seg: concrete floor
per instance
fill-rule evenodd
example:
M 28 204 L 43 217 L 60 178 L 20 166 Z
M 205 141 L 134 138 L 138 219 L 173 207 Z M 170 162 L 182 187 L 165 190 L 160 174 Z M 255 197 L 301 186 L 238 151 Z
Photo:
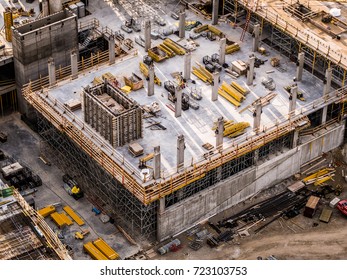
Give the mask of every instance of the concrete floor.
M 40 154 L 40 137 L 29 128 L 26 124 L 21 121 L 19 113 L 13 113 L 4 117 L 0 118 L 0 131 L 8 133 L 8 141 L 0 144 L 0 148 L 8 155 L 13 157 L 30 168 L 34 172 L 42 178 L 43 186 L 37 188 L 38 191 L 33 195 L 36 203 L 36 208 L 39 209 L 54 203 L 61 203 L 61 207 L 56 208 L 59 213 L 64 212 L 62 207 L 69 205 L 86 223 L 80 228 L 75 222 L 73 225 L 65 227 L 62 231 L 48 218 L 45 219 L 55 232 L 61 232 L 64 237 L 62 242 L 72 247 L 74 254 L 73 259 L 90 259 L 89 255 L 83 253 L 83 244 L 101 237 L 124 258 L 128 257 L 138 252 L 140 246 L 134 246 L 129 243 L 118 230 L 115 226 L 109 223 L 104 224 L 91 210 L 93 206 L 90 202 L 87 197 L 82 198 L 77 201 L 67 194 L 62 186 L 63 184 L 62 177 L 63 173 L 56 165 L 47 166 L 38 158 Z M 86 239 L 82 241 L 74 239 L 74 234 L 82 229 L 88 229 L 92 232 L 84 238 Z
M 192 109 L 183 112 L 181 118 L 175 118 L 173 112 L 165 105 L 171 103 L 167 98 L 167 91 L 162 87 L 155 85 L 155 96 L 147 97 L 147 84 L 145 80 L 145 87 L 128 95 L 142 105 L 156 101 L 160 104 L 161 114 L 159 118 L 155 119 L 168 129 L 164 131 L 160 130 L 153 131 L 148 128 L 144 129 L 144 137 L 137 142 L 143 146 L 145 153 L 152 153 L 155 146 L 160 145 L 162 157 L 162 170 L 167 174 L 173 173 L 176 165 L 176 148 L 177 136 L 181 134 L 185 136 L 186 145 L 185 156 L 186 166 L 199 160 L 205 151 L 201 145 L 208 142 L 215 146 L 214 132 L 210 129 L 219 116 L 239 122 L 246 121 L 253 125 L 253 113 L 247 109 L 240 115 L 239 111 L 259 98 L 269 93 L 261 83 L 262 78 L 267 75 L 266 71 L 275 70 L 269 76 L 273 78 L 277 86 L 274 91 L 277 95 L 268 106 L 263 108 L 261 127 L 271 127 L 278 120 L 286 118 L 289 108 L 288 100 L 289 95 L 282 87 L 292 84 L 296 73 L 296 65 L 287 58 L 281 56 L 278 52 L 263 44 L 268 52 L 267 57 L 256 53 L 257 57 L 267 62 L 259 68 L 255 68 L 256 78 L 252 86 L 246 86 L 246 76 L 238 77 L 237 82 L 251 91 L 248 95 L 240 108 L 236 108 L 220 96 L 216 102 L 211 102 L 211 86 L 205 84 L 193 75 L 190 76 L 196 83 L 188 82 L 188 87 L 200 89 L 203 96 L 202 100 L 198 101 L 200 108 L 196 111 Z M 141 75 L 138 66 L 145 53 L 143 48 L 135 44 L 139 52 L 139 56 L 111 66 L 105 65 L 92 70 L 80 76 L 77 80 L 64 82 L 60 85 L 49 91 L 52 96 L 63 103 L 71 99 L 80 99 L 81 88 L 91 83 L 95 77 L 99 77 L 104 73 L 109 72 L 118 77 L 119 82 L 124 83 L 123 76 L 129 76 L 133 72 Z M 111 1 L 98 1 L 90 3 L 88 9 L 92 14 L 80 20 L 87 21 L 96 16 L 102 25 L 106 25 L 114 30 L 119 30 L 124 18 L 121 14 L 121 7 L 117 6 L 110 9 Z M 226 57 L 227 64 L 239 59 L 248 62 L 248 57 L 251 53 L 252 38 L 250 34 L 246 34 L 244 42 L 240 42 L 241 28 L 232 29 L 227 23 L 220 23 L 218 27 L 232 40 L 238 42 L 242 50 Z M 304 70 L 303 81 L 298 83 L 299 90 L 303 92 L 306 102 L 297 100 L 297 112 L 304 110 L 304 106 L 322 95 L 323 89 L 323 82 Z M 184 59 L 181 55 L 155 64 L 155 71 L 161 81 L 172 80 L 171 73 L 183 71 Z M 218 53 L 219 45 L 218 40 L 213 42 L 201 37 L 196 40 L 200 45 L 192 54 L 192 66 L 197 62 L 202 63 L 202 56 Z M 138 159 L 134 158 L 129 154 L 127 145 L 116 149 L 118 153 L 131 163 L 136 170 L 138 163 Z M 167 15 L 163 14 L 164 10 L 171 7 L 165 6 L 157 12 L 168 22 L 165 28 L 173 28 L 179 23 Z M 274 69 L 270 64 L 269 59 L 274 56 L 280 57 L 282 67 L 287 71 L 282 73 Z M 187 21 L 198 20 L 204 23 L 208 23 L 187 10 Z M 230 83 L 233 79 L 222 71 L 220 80 Z M 83 111 L 74 112 L 79 119 L 83 120 Z M 141 33 L 124 34 L 132 39 Z M 162 40 L 152 40 L 152 46 L 159 44 Z M 168 37 L 175 41 L 179 39 L 175 34 Z M 150 123 L 145 120 L 143 127 L 147 127 Z M 225 138 L 225 142 L 231 142 L 230 138 Z M 151 29 L 159 29 L 155 25 Z M 187 39 L 190 32 L 186 32 Z M 246 131 L 251 132 L 251 127 Z

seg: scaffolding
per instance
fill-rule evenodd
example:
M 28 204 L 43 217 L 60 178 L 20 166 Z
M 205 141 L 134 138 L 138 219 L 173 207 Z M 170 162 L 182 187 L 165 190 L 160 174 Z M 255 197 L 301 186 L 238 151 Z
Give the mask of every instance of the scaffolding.
M 156 224 L 157 202 L 145 205 L 123 186 L 121 182 L 117 180 L 110 174 L 97 162 L 63 133 L 58 130 L 45 118 L 40 114 L 38 114 L 38 132 L 42 138 L 41 145 L 41 153 L 45 154 L 51 161 L 62 169 L 66 173 L 73 177 L 87 194 L 88 199 L 97 207 L 116 219 L 116 221 L 121 223 L 124 228 L 133 236 L 141 236 L 147 238 L 153 237 L 156 230 Z

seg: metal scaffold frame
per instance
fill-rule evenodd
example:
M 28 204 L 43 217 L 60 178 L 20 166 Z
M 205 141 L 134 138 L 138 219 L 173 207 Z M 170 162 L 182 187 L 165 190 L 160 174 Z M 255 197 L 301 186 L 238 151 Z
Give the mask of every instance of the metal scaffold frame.
M 41 152 L 49 158 L 66 173 L 73 177 L 86 192 L 90 201 L 98 207 L 121 222 L 123 227 L 132 235 L 140 235 L 147 238 L 154 236 L 156 229 L 156 223 L 157 203 L 154 202 L 148 205 L 143 204 L 118 181 L 102 168 L 91 156 L 87 154 L 72 141 L 63 133 L 59 131 L 42 116 L 38 113 L 38 131 L 43 140 L 41 143 Z

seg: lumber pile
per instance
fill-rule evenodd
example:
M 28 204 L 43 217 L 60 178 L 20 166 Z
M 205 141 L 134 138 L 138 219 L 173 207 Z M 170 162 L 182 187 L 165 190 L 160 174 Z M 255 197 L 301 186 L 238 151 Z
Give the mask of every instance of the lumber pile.
M 223 134 L 224 138 L 225 137 L 233 138 L 245 133 L 245 129 L 249 127 L 251 125 L 247 122 L 240 122 L 238 123 L 231 120 L 224 120 L 223 129 L 224 129 Z M 214 124 L 212 128 L 212 130 L 216 130 L 217 128 L 217 122 L 214 122 Z
M 315 185 L 313 186 L 320 186 L 322 185 L 329 180 L 332 180 L 335 175 L 335 169 L 333 168 L 324 168 L 306 177 L 302 180 L 306 185 L 313 184 Z
M 220 95 L 236 107 L 240 107 L 241 103 L 245 98 L 245 94 L 247 94 L 248 90 L 244 88 L 237 83 L 236 82 L 232 82 L 229 86 L 224 80 L 223 82 L 219 89 L 218 90 L 218 94 Z

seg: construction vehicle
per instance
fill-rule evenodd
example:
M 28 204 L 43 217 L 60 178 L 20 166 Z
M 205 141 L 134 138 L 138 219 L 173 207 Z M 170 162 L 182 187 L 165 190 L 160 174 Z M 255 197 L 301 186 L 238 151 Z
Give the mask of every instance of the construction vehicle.
M 66 174 L 62 176 L 64 184 L 63 185 L 64 188 L 67 192 L 70 195 L 76 200 L 77 200 L 83 197 L 84 195 L 83 191 L 81 189 L 75 181 L 67 174 Z
M 83 230 L 79 232 L 76 232 L 75 235 L 75 239 L 83 240 L 85 238 L 83 237 L 90 233 L 90 230 L 86 229 L 87 230 Z
M 147 65 L 142 62 L 140 62 L 139 65 L 140 70 L 145 77 L 147 81 L 148 79 L 149 81 L 149 70 Z M 161 81 L 154 73 L 154 83 L 160 86 L 161 86 Z

